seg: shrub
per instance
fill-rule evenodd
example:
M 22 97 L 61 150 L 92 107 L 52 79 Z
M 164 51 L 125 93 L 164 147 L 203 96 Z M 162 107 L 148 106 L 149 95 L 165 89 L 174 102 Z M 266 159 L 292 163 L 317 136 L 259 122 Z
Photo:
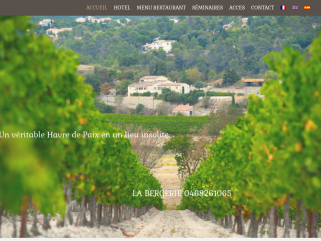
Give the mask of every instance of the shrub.
M 207 91 L 206 95 L 209 96 L 230 96 L 235 94 L 233 93 L 225 92 L 221 92 Z
M 143 104 L 138 104 L 136 107 L 136 114 L 141 114 L 141 113 L 145 107 Z
M 156 91 L 154 94 L 154 99 L 157 99 L 158 95 L 158 93 Z
M 152 94 L 148 91 L 146 92 L 145 92 L 141 95 L 144 96 L 150 96 Z

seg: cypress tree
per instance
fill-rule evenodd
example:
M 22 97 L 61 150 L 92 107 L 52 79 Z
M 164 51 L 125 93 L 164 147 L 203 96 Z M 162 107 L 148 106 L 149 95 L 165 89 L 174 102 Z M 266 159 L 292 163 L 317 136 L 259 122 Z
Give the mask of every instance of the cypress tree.
M 234 95 L 232 95 L 232 102 L 231 106 L 234 107 L 236 106 L 235 101 Z

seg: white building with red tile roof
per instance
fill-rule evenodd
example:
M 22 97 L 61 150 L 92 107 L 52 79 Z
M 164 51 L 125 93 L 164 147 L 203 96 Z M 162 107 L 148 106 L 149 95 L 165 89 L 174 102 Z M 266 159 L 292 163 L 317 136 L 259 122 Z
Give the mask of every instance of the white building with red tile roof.
M 243 83 L 247 84 L 245 85 L 247 86 L 251 86 L 255 84 L 253 83 L 257 83 L 258 86 L 263 86 L 264 80 L 265 79 L 243 79 Z
M 217 86 L 221 86 L 223 83 L 223 79 L 218 79 L 214 81 L 214 85 Z
M 142 77 L 138 83 L 134 83 L 128 86 L 128 96 L 130 96 L 134 93 L 138 93 L 141 94 L 148 91 L 153 94 L 156 93 L 161 94 L 163 88 L 168 88 L 173 91 L 180 93 L 184 93 L 186 94 L 190 92 L 190 87 L 188 84 L 184 83 L 175 83 L 171 81 L 169 81 L 166 77 L 162 76 L 144 76 L 146 77 Z
M 148 43 L 142 46 L 142 49 L 147 51 L 152 50 L 159 50 L 161 48 L 168 54 L 170 54 L 172 46 L 172 42 L 173 43 L 176 41 L 174 40 L 157 40 L 149 44 Z
M 86 18 L 80 17 L 81 18 L 77 18 L 75 21 L 79 23 L 83 23 L 86 22 Z
M 168 78 L 167 78 L 163 76 L 145 76 L 139 79 L 140 84 L 141 83 L 144 82 L 148 82 L 152 81 L 153 82 L 161 80 L 165 81 L 169 81 Z
M 193 114 L 193 106 L 189 106 L 189 104 L 185 105 L 180 105 L 178 106 L 172 111 L 173 115 L 177 115 L 177 113 L 180 113 L 186 116 L 192 116 Z

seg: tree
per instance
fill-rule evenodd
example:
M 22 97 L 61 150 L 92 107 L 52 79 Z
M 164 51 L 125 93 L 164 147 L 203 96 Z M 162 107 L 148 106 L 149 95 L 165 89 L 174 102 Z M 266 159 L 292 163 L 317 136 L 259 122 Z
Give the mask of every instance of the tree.
M 100 91 L 100 95 L 106 95 L 110 94 L 111 85 L 110 87 L 109 83 L 105 83 L 99 86 Z
M 189 48 L 192 49 L 196 49 L 197 47 L 198 45 L 199 47 L 199 44 L 196 38 L 194 37 L 193 36 L 189 44 Z
M 221 130 L 224 130 L 228 124 L 235 124 L 238 117 L 243 115 L 243 109 L 239 108 L 231 108 L 228 110 L 219 110 L 215 113 L 211 112 L 210 115 L 209 123 L 207 124 L 206 129 L 207 129 L 209 134 L 215 136 L 213 137 L 218 137 L 220 134 Z
M 164 143 L 163 148 L 165 151 L 170 150 L 174 153 L 176 153 L 175 159 L 179 168 L 178 173 L 179 178 L 183 181 L 196 172 L 197 168 L 202 161 L 206 159 L 207 155 L 206 144 L 208 144 L 208 140 L 205 138 L 201 138 L 200 137 L 198 141 L 194 141 L 192 135 L 186 135 L 177 134 L 179 135 L 172 136 L 169 140 Z
M 128 91 L 128 86 L 134 82 L 126 79 L 124 79 L 117 85 L 117 89 L 116 94 L 118 94 L 125 95 Z
M 174 52 L 175 49 L 181 50 L 181 48 L 182 48 L 180 43 L 176 41 L 173 43 L 172 44 L 171 52 Z
M 149 36 L 139 35 L 141 36 L 137 36 L 136 41 L 136 45 L 139 45 L 141 48 L 141 45 L 143 45 L 147 43 L 151 43 L 152 41 L 152 40 Z
M 84 83 L 89 84 L 92 86 L 93 90 L 93 92 L 96 92 L 98 94 L 100 91 L 99 87 L 101 84 L 98 78 L 95 74 L 94 74 L 91 73 L 86 76 L 85 81 Z
M 212 31 L 216 28 L 217 24 L 215 20 L 212 20 L 209 25 L 209 30 L 213 30 Z
M 121 18 L 119 21 L 124 24 L 128 22 L 127 21 L 125 18 Z
M 233 69 L 227 68 L 224 73 L 223 78 L 223 84 L 228 85 L 226 86 L 231 85 L 240 80 L 241 80 L 241 77 L 238 75 L 237 74 L 235 70 Z
M 245 46 L 244 49 L 244 53 L 247 57 L 248 56 L 254 53 L 255 51 L 255 46 L 254 48 L 253 44 L 249 44 Z
M 204 35 L 202 35 L 197 38 L 199 45 L 205 49 L 205 48 L 207 44 L 208 37 Z
M 119 66 L 123 66 L 127 67 L 129 66 L 138 64 L 138 59 L 137 57 L 129 56 L 120 56 L 119 61 Z
M 199 71 L 203 73 L 205 73 L 207 69 L 207 65 L 206 58 L 201 55 L 199 56 L 198 56 L 196 65 Z
M 162 132 L 157 129 L 151 130 L 145 129 L 141 126 L 128 125 L 125 130 L 129 133 L 133 133 L 137 134 L 136 136 L 131 138 L 129 137 L 131 144 L 133 152 L 136 153 L 141 164 L 151 170 L 161 163 L 161 159 L 165 151 L 161 146 L 165 140 L 164 136 L 157 135 L 157 132 Z
M 188 37 L 189 36 L 185 36 L 183 40 L 183 46 L 187 47 L 185 48 L 190 48 L 190 41 Z
M 265 83 L 266 82 L 267 82 L 271 80 L 278 80 L 278 73 L 275 72 L 271 70 L 267 70 L 269 71 L 266 71 L 263 78 Z
M 157 105 L 155 109 L 157 114 L 158 115 L 168 115 L 172 112 L 173 108 L 171 104 L 167 102 L 163 102 L 158 104 Z
M 169 74 L 169 75 L 171 79 L 171 81 L 176 82 L 174 81 L 178 81 L 179 77 L 179 73 L 176 69 L 175 71 L 171 71 Z
M 153 30 L 150 32 L 149 31 L 149 36 L 153 39 L 159 37 L 160 35 L 160 33 L 155 29 Z
M 128 111 L 124 109 L 123 104 L 123 96 L 119 95 L 116 95 L 114 100 L 115 106 L 115 113 L 118 114 L 126 114 L 124 113 L 128 114 Z
M 180 22 L 181 22 L 187 18 L 184 16 L 178 16 L 179 23 Z
M 156 75 L 160 76 L 161 75 L 162 75 L 166 76 L 167 74 L 167 66 L 165 61 L 159 60 L 158 60 L 157 64 L 157 68 Z
M 232 96 L 232 100 L 231 107 L 235 107 L 236 103 L 235 105 L 235 98 L 233 94 Z
M 208 79 L 212 81 L 216 80 L 217 78 L 216 79 L 217 76 L 214 70 L 210 70 L 208 74 Z
M 155 56 L 151 62 L 150 63 L 148 67 L 149 69 L 150 75 L 167 75 L 167 67 L 166 62 L 159 59 Z
M 155 92 L 153 95 L 155 100 L 156 99 L 158 98 L 158 92 Z
M 208 28 L 208 24 L 206 19 L 202 17 L 198 16 L 197 15 L 194 19 L 194 29 L 199 30 L 207 30 Z
M 102 101 L 97 98 L 95 98 L 94 103 L 96 108 L 102 113 L 113 113 L 113 106 L 108 105 L 102 102 Z
M 204 86 L 202 81 L 198 81 L 194 84 L 195 88 L 200 88 L 198 89 L 203 88 L 203 86 Z
M 189 176 L 193 173 L 193 168 L 188 157 L 189 157 L 193 147 L 194 147 L 193 137 L 189 135 L 182 135 L 178 134 L 170 138 L 170 140 L 166 141 L 163 146 L 164 151 L 170 150 L 178 155 L 175 156 L 175 159 L 179 168 L 178 170 L 178 174 L 180 178 L 184 179 Z
M 190 85 L 193 85 L 196 81 L 200 80 L 201 74 L 198 70 L 197 68 L 191 68 L 193 69 L 189 69 L 185 70 L 186 78 L 187 82 L 186 83 Z
M 136 107 L 136 114 L 141 114 L 143 110 L 145 107 L 143 104 L 138 104 Z
M 204 96 L 203 99 L 202 104 L 203 108 L 208 109 L 206 108 L 210 107 L 211 103 L 210 96 Z

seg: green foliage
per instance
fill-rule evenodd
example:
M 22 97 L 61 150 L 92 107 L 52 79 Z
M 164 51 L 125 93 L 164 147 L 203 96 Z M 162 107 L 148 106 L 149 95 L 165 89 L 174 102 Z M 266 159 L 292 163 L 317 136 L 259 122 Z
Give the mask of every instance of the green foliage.
M 278 80 L 278 74 L 271 70 L 268 70 L 264 75 L 263 79 L 264 79 L 265 82 L 267 82 L 271 80 Z
M 156 75 L 160 76 L 162 75 L 166 76 L 167 74 L 167 69 L 166 62 L 159 59 L 155 56 L 151 62 L 150 62 L 148 67 L 149 69 L 150 75 Z
M 95 74 L 90 73 L 90 74 L 87 75 L 85 79 L 85 84 L 90 84 L 92 86 L 93 90 L 93 92 L 97 93 L 97 95 L 100 91 L 99 87 L 101 84 L 101 83 L 98 78 Z
M 186 164 L 186 159 L 188 158 L 190 149 L 192 149 L 193 145 L 194 145 L 193 141 L 193 137 L 189 135 L 184 135 L 178 134 L 170 138 L 170 140 L 166 141 L 163 146 L 162 148 L 166 151 L 170 150 L 174 153 L 176 154 L 175 159 L 179 168 L 178 170 L 178 174 L 179 176 L 186 171 L 190 174 L 191 174 L 191 170 L 187 169 L 190 167 Z
M 171 134 L 182 133 L 190 133 L 190 128 L 195 126 L 197 130 L 201 129 L 208 121 L 209 117 L 207 116 L 197 117 L 199 116 L 147 116 L 135 115 L 113 114 L 107 114 L 106 116 L 111 123 L 117 126 L 121 126 L 123 128 L 131 124 L 135 126 L 141 126 L 146 129 L 150 130 L 154 130 L 156 128 L 160 129 L 163 132 Z
M 127 79 L 123 79 L 117 86 L 117 89 L 116 94 L 124 95 L 126 94 L 128 90 L 128 86 L 134 82 Z
M 140 69 L 150 64 L 155 56 L 166 63 L 161 65 L 164 70 L 167 65 L 167 72 L 180 71 L 196 68 L 207 77 L 203 80 L 214 80 L 208 72 L 213 71 L 217 74 L 223 74 L 227 67 L 235 70 L 238 75 L 253 78 L 258 78 L 257 74 L 263 74 L 269 70 L 268 65 L 263 61 L 263 57 L 271 51 L 281 52 L 284 46 L 289 46 L 302 52 L 307 52 L 309 46 L 320 30 L 320 25 L 312 29 L 312 23 L 320 23 L 319 16 L 297 16 L 277 17 L 265 16 L 249 17 L 246 28 L 240 27 L 241 17 L 223 17 L 220 22 L 218 16 L 198 16 L 185 18 L 175 24 L 166 17 L 146 17 L 130 16 L 135 20 L 123 26 L 113 21 L 102 24 L 88 22 L 84 23 L 75 23 L 75 17 L 56 16 L 53 26 L 58 28 L 65 27 L 72 27 L 73 31 L 66 31 L 59 33 L 59 38 L 55 43 L 56 47 L 71 49 L 80 54 L 80 64 L 99 64 L 106 67 L 123 67 Z M 177 40 L 172 46 L 173 58 L 167 58 L 164 51 L 149 51 L 145 53 L 139 53 L 143 45 L 152 42 L 157 36 L 162 40 Z M 39 26 L 34 30 L 39 34 L 45 34 L 46 27 Z M 234 21 L 233 29 L 223 29 L 223 25 L 230 23 Z M 35 22 L 40 21 L 41 17 L 33 17 Z M 214 30 L 214 35 L 206 30 Z M 183 78 L 184 82 L 190 81 Z M 161 70 L 163 76 L 165 71 Z
M 282 57 L 280 53 L 272 53 L 266 56 L 265 60 L 273 71 L 277 71 L 282 83 L 276 80 L 271 80 L 262 87 L 261 91 L 265 96 L 264 101 L 260 98 L 253 95 L 249 97 L 248 113 L 243 117 L 239 117 L 234 125 L 227 125 L 226 129 L 221 132 L 221 138 L 211 146 L 208 159 L 202 162 L 196 173 L 189 177 L 184 184 L 184 190 L 190 191 L 201 190 L 231 190 L 231 195 L 222 195 L 218 197 L 193 197 L 184 195 L 179 209 L 190 208 L 205 212 L 210 208 L 217 219 L 229 214 L 236 214 L 241 204 L 245 208 L 245 213 L 264 213 L 273 207 L 283 205 L 287 195 L 291 194 L 290 203 L 295 203 L 299 200 L 303 200 L 305 207 L 314 212 L 320 210 L 321 180 L 321 160 L 318 146 L 321 141 L 321 88 L 320 79 L 321 71 L 319 67 L 321 62 L 321 36 L 314 40 L 311 46 L 311 55 L 309 59 L 305 59 L 299 51 L 284 47 Z M 290 211 L 290 217 L 295 219 L 295 208 L 291 204 Z M 278 216 L 284 216 L 283 207 L 278 210 Z
M 225 92 L 221 92 L 207 91 L 206 94 L 208 96 L 230 96 L 235 94 L 233 93 Z
M 195 88 L 199 88 L 198 89 L 205 87 L 204 86 L 202 81 L 198 81 L 194 84 Z
M 154 99 L 157 99 L 158 97 L 158 93 L 156 91 L 154 94 Z
M 122 66 L 129 67 L 127 66 L 136 65 L 138 64 L 138 59 L 137 57 L 129 56 L 121 56 L 119 59 L 119 65 Z
M 146 107 L 142 104 L 138 104 L 136 107 L 136 114 L 141 114 L 142 110 Z
M 211 104 L 210 96 L 205 96 L 202 101 L 202 105 L 205 109 L 209 107 Z
M 162 88 L 162 94 L 164 95 L 171 92 L 170 88 Z
M 231 85 L 233 84 L 242 79 L 241 78 L 239 75 L 238 76 L 235 70 L 233 69 L 227 68 L 224 73 L 223 78 L 223 84 L 229 86 L 227 85 Z
M 161 92 L 165 91 L 158 97 L 161 97 L 162 100 L 174 103 L 184 104 L 184 105 L 188 103 L 191 105 L 193 105 L 197 103 L 199 97 L 204 95 L 204 93 L 203 92 L 199 92 L 195 90 L 191 91 L 187 94 L 179 94 L 178 92 L 172 91 L 171 90 L 167 88 L 163 88 Z
M 143 91 L 142 96 L 150 96 L 151 95 L 150 91 L 146 91 L 148 92 L 144 92 Z
M 232 96 L 232 100 L 231 107 L 235 107 L 235 98 L 233 94 Z
M 12 213 L 19 213 L 24 200 L 29 196 L 39 211 L 45 214 L 65 213 L 65 202 L 62 187 L 65 182 L 71 181 L 73 191 L 77 190 L 78 200 L 84 194 L 95 197 L 97 201 L 108 205 L 123 203 L 128 205 L 145 206 L 153 205 L 162 210 L 163 204 L 161 197 L 132 197 L 132 190 L 161 190 L 160 183 L 138 160 L 136 155 L 132 153 L 129 138 L 44 138 L 0 138 L 0 198 L 2 207 Z M 0 47 L 0 71 L 1 75 L 0 90 L 0 130 L 8 133 L 41 132 L 47 136 L 48 132 L 59 133 L 69 133 L 70 137 L 75 131 L 80 132 L 108 133 L 112 136 L 120 131 L 107 122 L 105 114 L 101 114 L 95 107 L 92 89 L 89 85 L 83 84 L 84 79 L 76 74 L 78 62 L 76 54 L 70 50 L 56 50 L 52 42 L 45 36 L 35 36 L 32 31 L 28 34 L 26 29 L 33 29 L 27 17 L 0 17 L 0 37 L 2 41 Z
M 106 104 L 104 103 L 100 100 L 96 98 L 95 97 L 94 103 L 96 108 L 102 113 L 113 113 L 113 108 L 115 107 Z
M 193 69 L 189 69 L 185 70 L 186 78 L 185 84 L 186 83 L 190 85 L 192 85 L 200 79 L 201 75 L 201 74 L 197 68 L 191 68 Z
M 102 84 L 106 83 L 113 84 L 113 81 L 118 77 L 116 76 L 124 75 L 124 77 L 130 77 L 130 73 L 123 71 L 125 72 L 119 72 L 116 70 L 109 69 L 104 67 L 96 66 L 95 65 L 94 72 L 86 74 L 85 77 L 85 82 L 86 84 L 90 84 L 93 88 L 94 92 L 99 93 L 99 86 Z

